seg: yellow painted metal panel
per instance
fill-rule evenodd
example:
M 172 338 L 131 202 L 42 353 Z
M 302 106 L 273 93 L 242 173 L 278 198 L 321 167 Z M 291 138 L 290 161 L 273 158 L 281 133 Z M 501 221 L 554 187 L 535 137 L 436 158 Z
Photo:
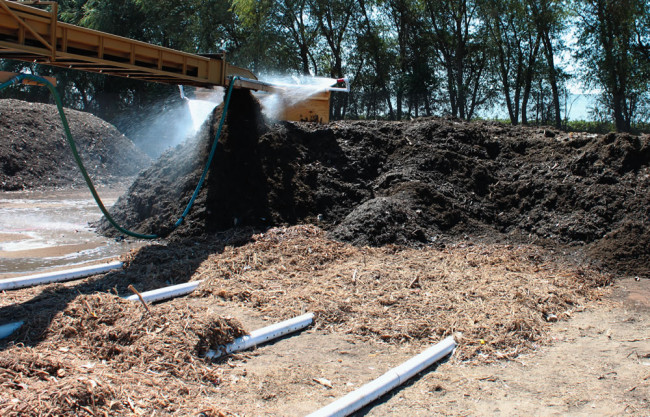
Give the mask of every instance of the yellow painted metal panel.
M 208 58 L 97 31 L 59 22 L 49 12 L 20 4 L 0 0 L 5 5 L 10 9 L 11 13 L 0 7 L 0 58 L 17 59 L 84 70 L 83 65 L 88 63 L 99 64 L 87 67 L 85 70 L 104 72 L 117 68 L 134 71 L 120 71 L 119 75 L 129 77 L 145 78 L 145 74 L 150 74 L 150 78 L 158 82 L 203 86 L 224 85 L 223 63 L 217 58 Z M 54 35 L 56 47 L 53 52 L 47 43 Z M 62 65 L 55 61 L 66 61 Z M 19 22 L 13 15 L 18 15 Z M 216 60 L 217 65 L 210 63 Z M 39 35 L 39 39 L 31 31 Z M 29 25 L 26 31 L 24 25 Z
M 287 105 L 279 114 L 278 118 L 282 120 L 293 121 L 303 121 L 323 123 L 328 123 L 329 121 L 330 97 L 331 93 L 328 91 L 316 94 L 304 100 L 292 105 Z

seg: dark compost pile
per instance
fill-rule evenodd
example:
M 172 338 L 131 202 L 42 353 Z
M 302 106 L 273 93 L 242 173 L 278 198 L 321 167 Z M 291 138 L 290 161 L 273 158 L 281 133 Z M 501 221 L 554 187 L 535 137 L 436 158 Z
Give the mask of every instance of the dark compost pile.
M 260 231 L 273 225 L 313 223 L 327 230 L 333 238 L 361 245 L 380 246 L 386 244 L 414 245 L 443 244 L 447 239 L 472 237 L 498 241 L 514 239 L 581 248 L 594 259 L 623 272 L 650 275 L 650 194 L 650 137 L 619 134 L 598 135 L 570 134 L 537 128 L 507 126 L 496 122 L 465 122 L 439 117 L 400 122 L 378 121 L 343 121 L 324 125 L 286 122 L 265 124 L 258 103 L 247 91 L 235 91 L 215 159 L 193 210 L 179 228 L 172 227 L 188 201 L 202 171 L 222 111 L 220 106 L 196 137 L 166 153 L 139 177 L 112 209 L 118 221 L 139 232 L 166 234 L 171 240 L 206 237 L 219 230 L 250 225 Z M 99 229 L 105 233 L 112 233 L 104 222 Z
M 84 182 L 67 143 L 61 120 L 56 106 L 48 104 L 32 103 L 11 99 L 2 99 L 0 105 L 0 190 L 10 191 L 43 187 L 80 186 Z M 69 123 L 72 135 L 87 170 L 96 184 L 111 184 L 133 176 L 151 163 L 150 158 L 136 147 L 131 141 L 110 124 L 88 113 L 67 109 L 65 113 Z

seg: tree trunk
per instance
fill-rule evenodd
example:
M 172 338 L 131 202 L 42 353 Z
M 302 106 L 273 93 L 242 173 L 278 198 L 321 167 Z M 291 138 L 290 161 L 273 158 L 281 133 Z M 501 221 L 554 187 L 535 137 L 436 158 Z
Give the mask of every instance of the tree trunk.
M 527 114 L 527 107 L 532 87 L 532 82 L 534 67 L 536 60 L 537 54 L 539 50 L 540 42 L 540 38 L 541 37 L 537 36 L 534 47 L 533 52 L 529 56 L 528 65 L 526 71 L 525 81 L 521 107 L 521 121 L 523 125 L 528 125 Z
M 302 63 L 302 70 L 303 74 L 308 75 L 310 74 L 309 67 L 309 57 L 308 50 L 307 46 L 303 44 L 300 48 L 300 55 Z
M 547 60 L 547 64 L 549 68 L 549 82 L 551 86 L 552 94 L 553 106 L 555 114 L 555 127 L 561 130 L 562 124 L 560 109 L 560 105 L 559 92 L 557 84 L 557 76 L 554 62 L 553 45 L 547 32 L 542 34 L 542 40 L 544 44 L 545 54 Z

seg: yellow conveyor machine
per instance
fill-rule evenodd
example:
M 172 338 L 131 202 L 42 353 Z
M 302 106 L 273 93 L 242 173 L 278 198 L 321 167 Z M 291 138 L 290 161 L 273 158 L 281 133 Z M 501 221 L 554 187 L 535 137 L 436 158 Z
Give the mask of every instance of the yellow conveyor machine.
M 227 63 L 224 54 L 196 55 L 57 21 L 58 3 L 48 1 L 38 1 L 24 2 L 0 0 L 0 58 L 24 61 L 145 81 L 210 88 L 217 86 L 226 87 L 233 77 L 237 76 L 236 87 L 282 94 L 287 88 L 259 81 L 251 71 Z M 284 120 L 329 122 L 330 91 L 322 91 L 303 101 L 286 106 L 280 113 L 279 118 Z M 40 9 L 29 5 L 48 5 L 50 10 Z

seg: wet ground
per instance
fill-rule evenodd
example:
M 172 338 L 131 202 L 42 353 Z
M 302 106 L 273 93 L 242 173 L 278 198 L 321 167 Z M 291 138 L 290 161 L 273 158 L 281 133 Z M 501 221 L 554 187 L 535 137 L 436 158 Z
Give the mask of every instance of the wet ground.
M 90 194 L 86 189 L 73 190 L 14 192 L 0 193 L 0 279 L 18 275 L 44 271 L 59 267 L 69 267 L 93 263 L 115 258 L 140 244 L 136 242 L 118 241 L 98 235 L 89 227 L 89 222 L 99 220 L 101 214 Z M 111 206 L 124 189 L 104 189 L 99 191 L 106 206 Z

